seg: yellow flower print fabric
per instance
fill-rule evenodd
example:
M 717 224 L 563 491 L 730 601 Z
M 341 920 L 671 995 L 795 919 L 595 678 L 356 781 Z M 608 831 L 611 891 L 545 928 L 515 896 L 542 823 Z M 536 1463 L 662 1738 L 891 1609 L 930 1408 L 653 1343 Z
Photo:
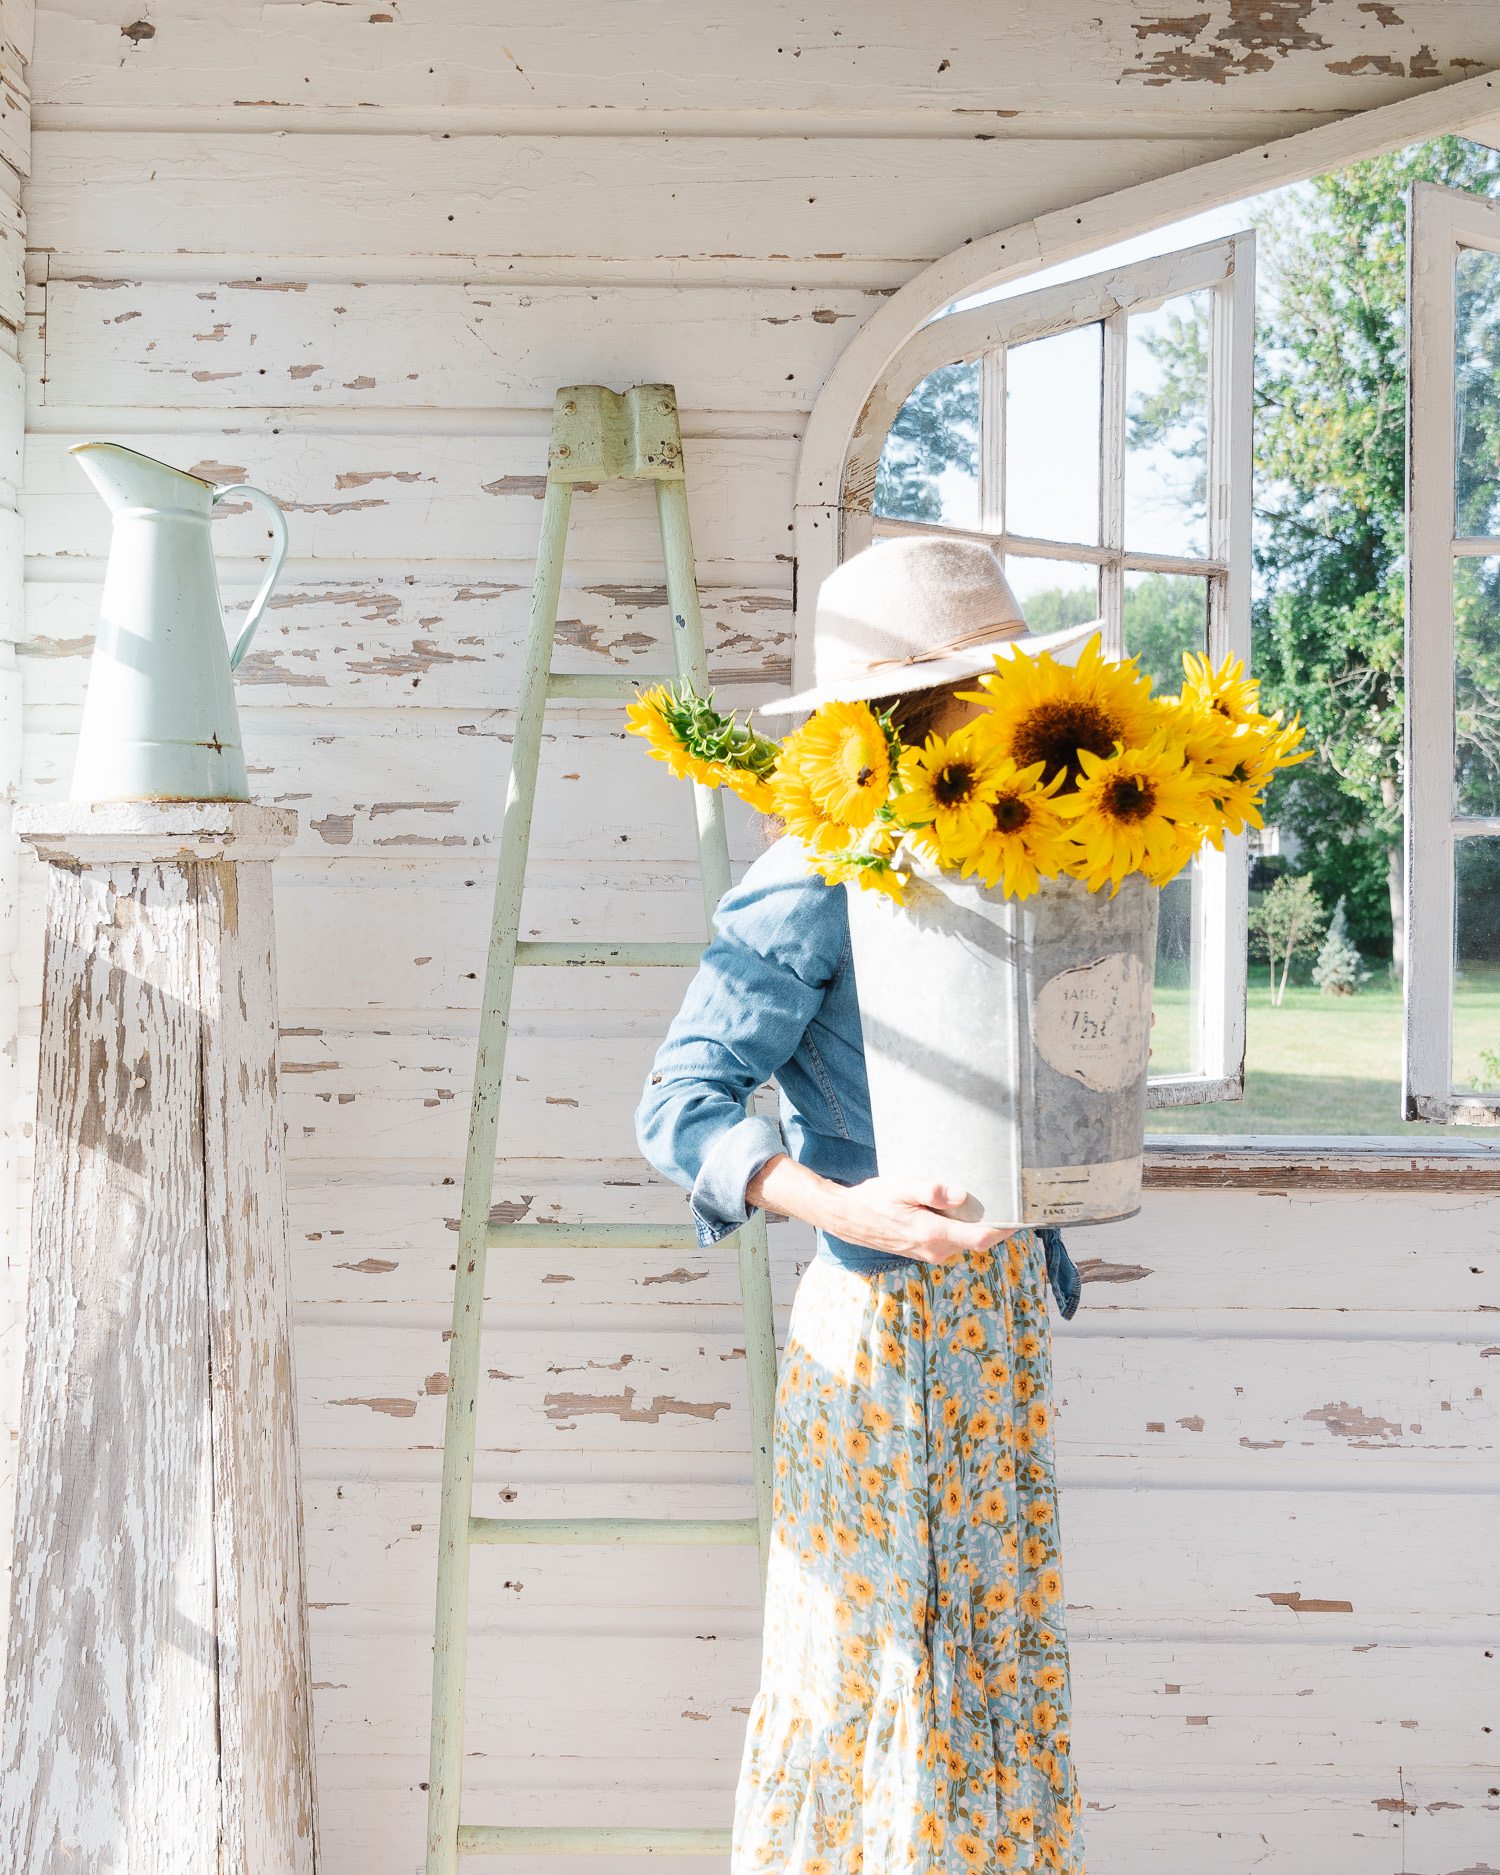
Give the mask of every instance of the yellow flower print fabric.
M 1070 1760 L 1070 1703 L 1051 1433 L 1050 1365 L 1044 1256 L 1038 1237 L 1025 1230 L 996 1248 L 936 1270 L 924 1265 L 860 1276 L 820 1259 L 801 1280 L 781 1375 L 776 1422 L 776 1493 L 761 1688 L 752 1709 L 736 1806 L 732 1875 L 997 1875 L 1023 1869 L 1084 1875 L 1079 1809 Z

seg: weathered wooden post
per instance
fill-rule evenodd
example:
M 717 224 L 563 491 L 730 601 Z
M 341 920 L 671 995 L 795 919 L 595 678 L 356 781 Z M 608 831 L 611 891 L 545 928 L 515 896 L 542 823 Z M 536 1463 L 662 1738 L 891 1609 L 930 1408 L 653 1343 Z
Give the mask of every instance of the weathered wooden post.
M 277 1028 L 270 861 L 296 834 L 295 814 L 238 801 L 21 807 L 16 828 L 49 870 L 28 1336 L 0 1804 L 0 1867 L 19 1875 L 315 1875 L 317 1851 L 282 1144 L 275 1071 Z

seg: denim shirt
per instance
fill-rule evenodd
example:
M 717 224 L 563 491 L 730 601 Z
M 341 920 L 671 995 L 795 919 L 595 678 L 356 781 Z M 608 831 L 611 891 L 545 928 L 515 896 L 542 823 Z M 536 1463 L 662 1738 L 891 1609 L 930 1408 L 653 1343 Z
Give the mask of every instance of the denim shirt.
M 723 898 L 715 916 L 716 934 L 659 1051 L 636 1114 L 637 1137 L 644 1156 L 663 1174 L 688 1189 L 700 1245 L 714 1243 L 747 1220 L 746 1184 L 769 1160 L 783 1151 L 830 1181 L 852 1186 L 876 1175 L 878 1168 L 849 934 L 846 889 L 809 874 L 801 844 L 785 837 L 751 866 L 741 883 Z M 1074 1315 L 1081 1281 L 1057 1231 L 1043 1230 L 1049 1280 L 1064 1318 Z M 910 1261 L 818 1232 L 818 1255 L 859 1273 L 905 1266 Z M 781 1124 L 745 1110 L 754 1090 L 773 1076 L 779 1087 Z

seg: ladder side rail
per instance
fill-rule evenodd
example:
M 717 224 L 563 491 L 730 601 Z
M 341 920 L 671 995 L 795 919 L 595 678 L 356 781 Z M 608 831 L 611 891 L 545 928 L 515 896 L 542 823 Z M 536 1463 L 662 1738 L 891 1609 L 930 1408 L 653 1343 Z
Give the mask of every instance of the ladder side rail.
M 757 1209 L 738 1233 L 738 1273 L 744 1326 L 754 1494 L 760 1534 L 759 1553 L 762 1592 L 768 1567 L 774 1485 L 773 1435 L 777 1374 L 774 1310 L 765 1214 Z M 676 668 L 700 695 L 708 695 L 709 684 L 685 481 L 662 479 L 655 484 Z M 693 784 L 699 862 L 708 937 L 712 940 L 714 912 L 732 883 L 722 791 Z
M 460 1818 L 470 1561 L 469 1523 L 471 1514 L 487 1235 L 516 952 L 572 489 L 569 483 L 549 480 L 546 487 L 525 662 L 517 704 L 479 1029 L 455 1278 L 440 1520 L 427 1847 L 427 1875 L 457 1875 Z
M 731 1846 L 730 1828 L 645 1828 L 617 1826 L 505 1826 L 467 1825 L 460 1827 L 459 1853 L 498 1855 L 576 1854 L 729 1856 Z

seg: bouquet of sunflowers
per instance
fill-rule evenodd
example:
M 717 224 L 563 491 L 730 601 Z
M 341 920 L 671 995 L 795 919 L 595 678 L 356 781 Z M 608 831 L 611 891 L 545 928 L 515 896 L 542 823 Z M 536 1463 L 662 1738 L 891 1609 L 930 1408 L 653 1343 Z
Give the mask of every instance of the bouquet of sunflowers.
M 676 775 L 730 789 L 760 811 L 777 816 L 806 847 L 810 865 L 831 883 L 856 883 L 902 902 L 909 873 L 901 865 L 903 848 L 1020 899 L 1035 892 L 1042 878 L 1072 877 L 1094 892 L 1139 870 L 1156 887 L 1174 878 L 1208 842 L 1220 849 L 1225 834 L 1260 825 L 1263 795 L 1275 771 L 1305 759 L 1300 726 L 1259 712 L 1258 687 L 1233 657 L 1214 668 L 1206 657 L 1185 656 L 1181 694 L 1157 698 L 1134 660 L 1109 661 L 1096 635 L 1071 666 L 1049 656 L 999 656 L 976 690 L 958 695 L 980 706 L 977 716 L 949 735 L 931 735 L 923 747 L 903 748 L 891 717 L 867 702 L 828 702 L 779 745 L 717 710 L 687 684 L 651 690 L 629 709 L 629 726 Z

